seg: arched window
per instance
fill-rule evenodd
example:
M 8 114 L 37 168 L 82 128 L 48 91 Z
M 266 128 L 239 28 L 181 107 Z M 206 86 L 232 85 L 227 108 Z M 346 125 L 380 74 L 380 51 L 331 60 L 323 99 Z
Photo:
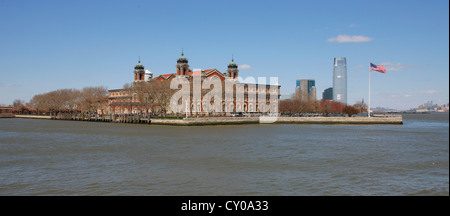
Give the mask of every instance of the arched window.
M 205 106 L 207 106 L 206 101 L 203 101 L 202 106 L 203 111 L 206 111 L 207 107 Z

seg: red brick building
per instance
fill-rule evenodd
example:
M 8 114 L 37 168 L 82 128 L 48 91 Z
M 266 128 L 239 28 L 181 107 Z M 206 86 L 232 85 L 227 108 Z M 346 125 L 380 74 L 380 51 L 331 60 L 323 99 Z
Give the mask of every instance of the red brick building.
M 13 107 L 0 107 L 0 114 L 13 114 Z
M 233 79 L 237 81 L 239 72 L 238 66 L 234 61 L 234 57 L 228 65 L 226 73 L 222 73 L 217 68 L 198 71 L 192 71 L 189 67 L 188 61 L 183 52 L 177 61 L 176 73 L 163 74 L 153 77 L 153 73 L 148 70 L 146 70 L 139 60 L 134 69 L 134 84 L 138 82 L 161 82 L 170 81 L 178 76 L 183 76 L 192 83 L 194 76 L 201 76 L 202 80 L 205 78 L 219 77 L 220 81 L 224 82 L 226 78 Z M 236 99 L 236 96 L 230 101 L 223 100 L 222 105 L 223 109 L 221 115 L 225 115 L 225 108 L 229 108 L 232 112 L 255 113 L 259 113 L 260 111 L 257 100 L 254 96 L 260 93 L 277 94 L 276 99 L 268 97 L 266 99 L 266 103 L 275 104 L 271 109 L 278 110 L 277 106 L 280 99 L 280 85 L 273 85 L 247 84 L 243 83 L 235 90 L 244 92 L 244 99 Z M 116 89 L 112 90 L 109 90 L 108 103 L 108 112 L 114 114 L 119 114 L 142 113 L 143 109 L 138 100 L 133 92 L 126 91 L 123 89 Z M 204 106 L 206 105 L 201 100 L 196 101 L 191 97 L 190 105 L 191 109 L 199 110 L 200 114 L 205 111 Z M 172 112 L 168 109 L 168 113 Z

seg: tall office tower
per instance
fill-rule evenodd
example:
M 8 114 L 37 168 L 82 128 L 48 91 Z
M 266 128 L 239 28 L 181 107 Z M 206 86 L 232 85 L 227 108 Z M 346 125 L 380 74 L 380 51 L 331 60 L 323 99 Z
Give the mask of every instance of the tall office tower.
M 337 57 L 339 58 L 334 58 L 333 73 L 333 100 L 339 102 L 346 104 L 347 102 L 347 67 L 346 58 L 344 57 Z
M 312 100 L 316 100 L 316 93 L 315 80 L 311 79 L 300 79 L 296 80 L 296 98 L 297 98 L 303 101 Z

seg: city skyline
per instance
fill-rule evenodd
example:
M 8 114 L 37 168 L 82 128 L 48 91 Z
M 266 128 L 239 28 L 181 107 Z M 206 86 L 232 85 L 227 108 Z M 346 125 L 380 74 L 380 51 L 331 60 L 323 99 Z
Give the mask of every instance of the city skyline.
M 34 95 L 65 88 L 81 88 L 89 86 L 105 86 L 109 89 L 115 89 L 133 81 L 129 76 L 139 56 L 142 64 L 156 76 L 176 72 L 174 63 L 183 47 L 192 69 L 206 69 L 215 68 L 224 73 L 232 55 L 239 68 L 241 77 L 258 76 L 265 77 L 278 76 L 282 95 L 295 93 L 295 84 L 292 80 L 304 77 L 316 80 L 316 90 L 320 95 L 327 88 L 332 87 L 332 59 L 336 57 L 347 57 L 347 103 L 352 104 L 368 98 L 368 84 L 369 62 L 387 67 L 387 74 L 371 73 L 371 102 L 373 107 L 388 107 L 398 109 L 410 109 L 431 100 L 439 104 L 447 104 L 449 97 L 448 1 L 438 1 L 429 2 L 424 1 L 381 1 L 371 4 L 359 1 L 336 2 L 332 1 L 303 3 L 294 1 L 268 2 L 214 2 L 206 1 L 184 2 L 154 2 L 132 1 L 123 2 L 95 1 L 60 2 L 56 1 L 0 1 L 0 28 L 3 34 L 0 43 L 0 104 L 12 104 L 14 99 L 30 100 Z

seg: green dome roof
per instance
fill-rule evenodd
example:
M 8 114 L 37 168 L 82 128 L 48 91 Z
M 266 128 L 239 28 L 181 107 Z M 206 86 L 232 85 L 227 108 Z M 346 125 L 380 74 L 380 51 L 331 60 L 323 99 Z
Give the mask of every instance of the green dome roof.
M 144 69 L 144 67 L 141 63 L 140 60 L 139 60 L 135 67 L 135 69 Z
M 237 67 L 237 65 L 234 61 L 234 58 L 231 59 L 233 60 L 229 63 L 228 67 Z
M 176 61 L 179 62 L 187 62 L 187 59 L 184 55 L 183 50 L 182 53 L 178 60 Z
M 178 61 L 185 61 L 188 59 L 183 55 L 179 57 Z

